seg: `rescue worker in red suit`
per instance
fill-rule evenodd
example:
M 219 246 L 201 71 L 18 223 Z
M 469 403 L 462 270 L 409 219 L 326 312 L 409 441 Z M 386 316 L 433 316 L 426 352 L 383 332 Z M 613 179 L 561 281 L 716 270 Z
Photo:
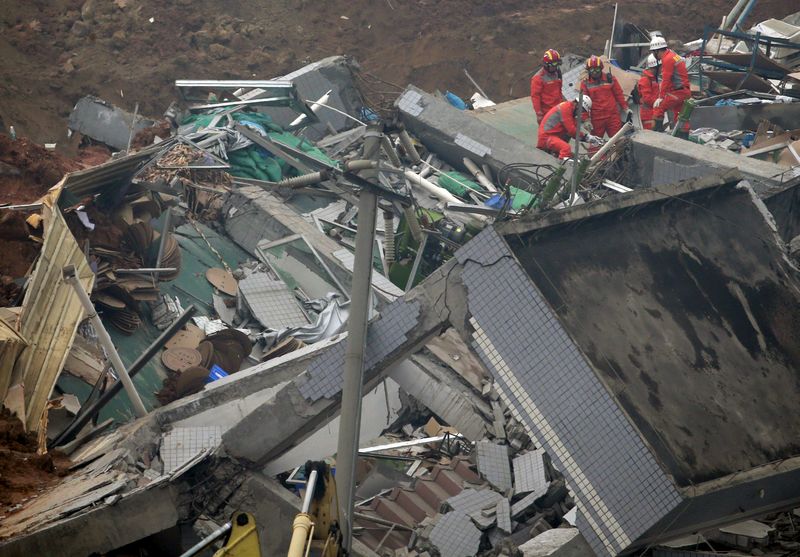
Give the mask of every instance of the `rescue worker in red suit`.
M 586 63 L 588 78 L 582 81 L 581 86 L 584 95 L 588 95 L 592 100 L 592 110 L 591 121 L 593 134 L 601 138 L 607 133 L 610 138 L 622 127 L 621 111 L 627 113 L 628 105 L 619 82 L 610 72 L 603 74 L 603 63 L 598 56 L 591 56 Z
M 572 158 L 573 154 L 569 141 L 576 136 L 577 128 L 576 116 L 577 108 L 577 99 L 573 101 L 564 101 L 551 108 L 542 121 L 538 129 L 538 136 L 537 147 L 553 154 L 562 159 Z M 592 110 L 592 101 L 590 97 L 583 95 L 582 100 L 582 108 L 581 121 L 587 121 L 590 117 Z M 580 137 L 582 141 L 589 141 L 593 143 L 599 143 L 599 138 L 582 132 Z
M 644 129 L 650 130 L 654 130 L 655 121 L 653 115 L 653 105 L 657 98 L 659 93 L 658 72 L 658 61 L 651 53 L 647 58 L 646 67 L 637 85 L 639 94 L 640 104 L 640 118 Z
M 667 47 L 667 43 L 663 37 L 657 36 L 651 40 L 650 51 L 660 63 L 660 81 L 659 94 L 653 104 L 654 110 L 653 115 L 657 131 L 661 131 L 664 114 L 670 111 L 673 116 L 673 123 L 677 122 L 678 115 L 685 101 L 691 97 L 687 68 L 684 59 Z M 689 133 L 689 122 L 685 122 L 682 132 Z
M 531 97 L 533 108 L 537 118 L 537 123 L 541 124 L 543 118 L 551 108 L 564 100 L 562 92 L 562 75 L 560 70 L 561 60 L 560 54 L 555 49 L 548 49 L 543 56 L 543 66 L 531 79 Z

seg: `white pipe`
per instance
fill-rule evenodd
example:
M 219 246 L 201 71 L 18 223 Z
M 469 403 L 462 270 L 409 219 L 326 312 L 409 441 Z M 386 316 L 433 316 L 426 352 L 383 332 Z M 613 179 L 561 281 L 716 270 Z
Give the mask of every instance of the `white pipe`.
M 468 157 L 464 157 L 462 161 L 464 165 L 473 175 L 482 186 L 489 191 L 495 193 L 497 192 L 495 185 L 487 178 L 479 167 L 472 161 Z
M 328 90 L 325 94 L 316 101 L 311 103 L 311 111 L 315 114 L 317 114 L 322 106 L 324 106 L 328 101 L 332 93 L 332 90 Z M 290 123 L 289 127 L 295 126 L 301 123 L 308 118 L 306 114 L 302 114 Z
M 428 180 L 422 177 L 410 170 L 405 170 L 404 175 L 408 180 L 424 189 L 429 193 L 438 199 L 446 203 L 448 202 L 461 203 L 459 199 L 445 189 L 432 183 Z
M 604 154 L 624 135 L 634 128 L 630 122 L 626 122 L 621 129 L 602 146 L 590 159 L 590 166 L 594 164 L 601 159 Z
M 66 283 L 72 286 L 78 298 L 94 328 L 100 343 L 106 351 L 109 359 L 114 369 L 117 373 L 137 417 L 141 418 L 147 415 L 147 411 L 126 368 L 115 347 L 112 340 L 88 295 L 79 281 L 74 264 L 63 268 L 63 276 Z
M 301 512 L 307 513 L 310 508 L 311 503 L 313 499 L 313 494 L 316 488 L 316 483 L 318 479 L 318 472 L 315 468 L 314 470 L 312 470 L 306 483 L 306 489 L 302 506 Z

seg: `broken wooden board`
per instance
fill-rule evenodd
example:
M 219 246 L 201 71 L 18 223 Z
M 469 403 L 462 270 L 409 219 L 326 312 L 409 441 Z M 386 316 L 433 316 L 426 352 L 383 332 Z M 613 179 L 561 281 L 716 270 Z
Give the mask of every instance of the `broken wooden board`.
M 82 336 L 76 335 L 75 340 L 64 364 L 64 371 L 69 374 L 85 382 L 90 385 L 95 385 L 99 380 L 105 370 L 106 364 L 101 352 Z
M 222 292 L 231 296 L 236 296 L 238 291 L 238 282 L 233 276 L 231 272 L 220 268 L 211 268 L 206 271 L 206 278 L 213 286 Z

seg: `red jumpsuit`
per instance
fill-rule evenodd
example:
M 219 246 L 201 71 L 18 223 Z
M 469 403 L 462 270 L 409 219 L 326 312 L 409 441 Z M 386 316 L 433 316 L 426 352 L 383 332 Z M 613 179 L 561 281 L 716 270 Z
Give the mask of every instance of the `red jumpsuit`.
M 562 80 L 560 71 L 552 74 L 541 68 L 531 79 L 531 97 L 533 108 L 537 118 L 537 122 L 541 123 L 543 118 L 549 110 L 560 102 L 564 100 L 562 92 Z
M 671 111 L 675 122 L 685 101 L 691 97 L 687 68 L 683 59 L 670 49 L 666 49 L 661 59 L 661 77 L 658 98 L 662 99 L 661 105 L 653 110 L 654 121 L 661 121 L 667 111 Z M 689 131 L 689 121 L 684 124 L 684 131 Z
M 538 129 L 538 148 L 552 153 L 563 159 L 572 157 L 572 150 L 568 141 L 576 136 L 575 102 L 570 101 L 563 101 L 552 108 L 548 111 Z
M 640 106 L 640 116 L 642 123 L 644 129 L 650 130 L 654 129 L 653 104 L 658 97 L 659 89 L 657 78 L 650 69 L 645 69 L 638 83 L 639 96 L 641 101 Z
M 589 95 L 592 101 L 591 121 L 592 125 L 592 134 L 601 138 L 607 133 L 609 137 L 613 136 L 622 126 L 620 110 L 627 110 L 627 102 L 618 81 L 610 72 L 602 75 L 600 80 L 593 80 L 589 77 L 580 84 L 583 94 Z

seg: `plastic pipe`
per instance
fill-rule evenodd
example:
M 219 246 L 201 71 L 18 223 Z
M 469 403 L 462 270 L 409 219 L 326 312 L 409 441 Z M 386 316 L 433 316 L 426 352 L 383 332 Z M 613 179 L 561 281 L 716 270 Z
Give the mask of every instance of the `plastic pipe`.
M 494 184 L 490 181 L 479 167 L 472 161 L 468 157 L 464 157 L 462 161 L 464 165 L 473 175 L 480 184 L 486 189 L 491 192 L 496 193 L 497 189 Z
M 406 170 L 403 175 L 411 182 L 421 187 L 438 199 L 444 202 L 451 202 L 460 203 L 460 200 L 443 188 L 434 184 L 428 180 L 422 177 L 410 170 Z
M 406 130 L 402 129 L 399 133 L 399 138 L 404 150 L 409 158 L 415 164 L 420 164 L 422 161 L 420 156 L 415 147 L 411 138 Z
M 590 165 L 599 161 L 618 140 L 634 128 L 630 122 L 626 122 L 621 129 L 604 144 L 590 159 Z
M 113 342 L 88 295 L 78 280 L 75 265 L 69 265 L 63 268 L 63 276 L 66 282 L 72 286 L 96 332 L 100 342 L 107 353 L 112 365 L 117 373 L 130 400 L 135 414 L 140 418 L 147 415 L 147 411 L 124 364 L 121 359 L 115 347 Z

